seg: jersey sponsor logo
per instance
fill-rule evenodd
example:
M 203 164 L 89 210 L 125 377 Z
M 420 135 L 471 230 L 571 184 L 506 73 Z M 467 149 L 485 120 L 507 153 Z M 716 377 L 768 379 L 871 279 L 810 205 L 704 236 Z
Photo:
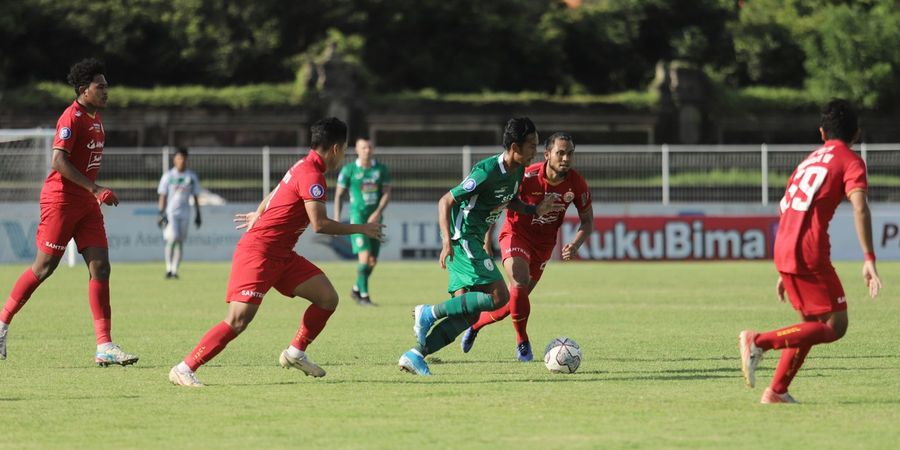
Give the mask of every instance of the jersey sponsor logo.
M 465 191 L 469 192 L 473 191 L 476 187 L 478 182 L 474 179 L 472 178 L 468 178 L 463 181 L 462 186 Z
M 510 247 L 506 253 L 510 255 L 514 253 L 520 253 L 527 257 L 528 258 L 530 258 L 530 252 L 523 248 L 519 247 Z
M 259 298 L 263 298 L 264 294 L 259 292 L 248 290 L 242 290 L 239 294 L 246 297 Z
M 563 196 L 563 200 L 565 203 L 569 203 L 573 200 L 575 196 L 574 191 L 573 193 L 571 190 L 566 192 Z
M 45 241 L 44 246 L 59 251 L 65 251 L 67 246 L 63 245 L 57 244 L 47 241 Z
M 485 259 L 483 262 L 484 267 L 488 270 L 491 271 L 495 270 L 494 269 L 494 264 L 492 260 L 490 259 Z
M 75 117 L 80 117 L 82 116 L 82 112 L 80 111 L 75 111 L 74 113 Z
M 100 132 L 102 131 L 102 127 L 100 123 L 95 122 L 95 123 L 92 124 L 92 129 L 96 132 Z
M 324 187 L 320 184 L 315 183 L 317 184 L 312 184 L 309 189 L 309 193 L 312 198 L 320 198 L 324 195 L 325 191 Z
M 70 128 L 68 127 L 62 127 L 59 132 L 59 138 L 63 140 L 67 140 L 72 136 L 72 132 Z
M 525 172 L 524 178 L 532 178 L 537 176 L 538 174 L 537 170 L 532 172 Z
M 88 163 L 86 170 L 90 170 L 99 169 L 101 164 L 102 158 L 102 152 L 91 152 Z
M 86 146 L 86 148 L 93 150 L 93 149 L 100 148 L 100 149 L 104 148 L 104 141 L 99 141 L 91 140 Z

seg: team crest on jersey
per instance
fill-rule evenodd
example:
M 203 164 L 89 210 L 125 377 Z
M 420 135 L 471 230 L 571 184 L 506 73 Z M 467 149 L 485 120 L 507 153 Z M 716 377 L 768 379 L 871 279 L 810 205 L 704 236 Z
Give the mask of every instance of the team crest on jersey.
M 80 117 L 82 116 L 82 112 L 80 111 L 75 111 L 74 113 L 75 117 Z
M 66 127 L 62 127 L 59 132 L 59 138 L 63 140 L 67 140 L 72 136 L 72 132 L 70 128 Z
M 473 191 L 476 187 L 478 182 L 474 179 L 470 177 L 470 178 L 465 179 L 462 184 L 463 189 L 469 192 Z
M 484 266 L 487 270 L 492 271 L 494 270 L 494 264 L 492 260 L 490 259 L 485 259 L 483 262 Z
M 319 184 L 314 184 L 310 186 L 309 190 L 309 194 L 310 194 L 312 198 L 320 198 L 324 195 L 325 191 L 323 186 Z
M 564 202 L 568 203 L 572 201 L 574 199 L 575 195 L 572 191 L 567 191 L 563 196 L 563 198 Z

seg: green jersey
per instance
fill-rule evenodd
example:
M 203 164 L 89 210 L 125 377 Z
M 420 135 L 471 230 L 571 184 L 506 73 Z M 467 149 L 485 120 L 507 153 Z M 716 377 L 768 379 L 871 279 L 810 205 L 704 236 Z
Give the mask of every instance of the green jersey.
M 373 159 L 369 168 L 363 168 L 358 160 L 351 164 L 344 165 L 339 174 L 337 182 L 338 186 L 349 190 L 350 196 L 350 215 L 367 216 L 376 210 L 384 191 L 384 187 L 390 185 L 390 177 L 386 166 Z
M 487 158 L 474 165 L 468 177 L 450 191 L 456 201 L 451 211 L 452 241 L 461 239 L 472 240 L 483 244 L 485 235 L 490 226 L 496 221 L 509 202 L 516 196 L 524 174 L 524 166 L 511 170 L 507 168 L 502 153 Z

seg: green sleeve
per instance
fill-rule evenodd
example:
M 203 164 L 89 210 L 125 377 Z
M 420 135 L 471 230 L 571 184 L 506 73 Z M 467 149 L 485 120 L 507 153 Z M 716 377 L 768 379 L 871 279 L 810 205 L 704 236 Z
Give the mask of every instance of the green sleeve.
M 381 174 L 380 178 L 382 185 L 390 185 L 392 180 L 391 179 L 388 169 L 385 165 L 381 165 Z
M 339 173 L 337 181 L 337 186 L 346 189 L 348 186 L 348 182 L 352 174 L 352 169 L 350 164 L 344 165 Z
M 488 179 L 488 173 L 480 166 L 475 166 L 469 176 L 458 185 L 451 189 L 450 191 L 456 201 L 460 202 L 466 200 L 473 195 L 481 191 L 485 181 Z

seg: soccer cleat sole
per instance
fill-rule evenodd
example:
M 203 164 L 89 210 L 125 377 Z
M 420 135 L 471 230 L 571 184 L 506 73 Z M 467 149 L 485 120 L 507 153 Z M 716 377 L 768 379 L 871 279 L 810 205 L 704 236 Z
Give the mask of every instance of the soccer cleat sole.
M 111 365 L 116 365 L 125 366 L 132 365 L 138 362 L 140 358 L 132 358 L 119 362 L 99 361 L 95 361 L 99 367 L 107 367 Z

